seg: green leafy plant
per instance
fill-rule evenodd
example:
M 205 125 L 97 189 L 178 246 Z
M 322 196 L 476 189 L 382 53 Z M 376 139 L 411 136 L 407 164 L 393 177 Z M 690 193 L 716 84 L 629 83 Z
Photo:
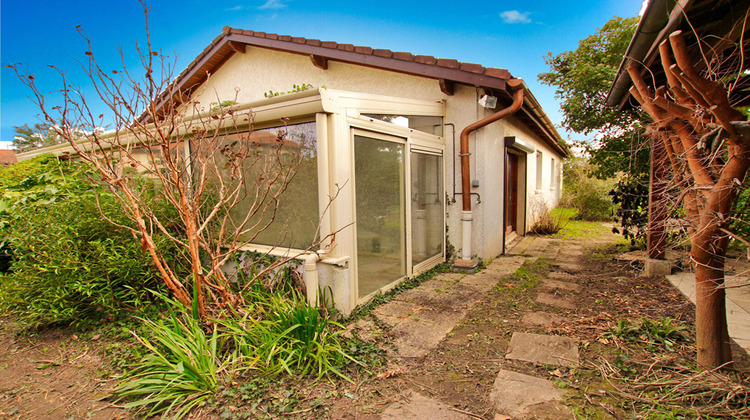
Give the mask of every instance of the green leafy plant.
M 607 335 L 611 337 L 616 337 L 624 340 L 641 342 L 651 346 L 662 346 L 670 351 L 678 342 L 691 342 L 690 338 L 686 333 L 687 328 L 671 318 L 661 318 L 657 320 L 652 320 L 647 318 L 643 318 L 640 323 L 636 325 L 625 319 L 619 319 L 614 327 L 610 328 Z
M 228 368 L 232 360 L 225 350 L 225 340 L 221 337 L 215 323 L 208 335 L 203 329 L 202 325 L 191 316 L 173 314 L 164 321 L 142 320 L 149 329 L 148 338 L 136 335 L 137 340 L 149 351 L 132 371 L 128 372 L 114 394 L 122 400 L 127 400 L 125 407 L 139 409 L 147 417 L 161 413 L 165 417 L 170 414 L 174 418 L 181 418 L 191 410 L 203 403 L 217 391 L 222 376 L 231 372 Z
M 89 181 L 90 172 L 85 165 L 59 161 L 52 157 L 42 157 L 29 162 L 22 162 L 22 166 L 0 176 L 0 228 L 8 271 L 0 279 L 0 308 L 13 313 L 22 321 L 32 325 L 63 323 L 78 324 L 136 309 L 152 299 L 147 289 L 158 288 L 157 274 L 147 255 L 142 252 L 140 241 L 135 240 L 127 229 L 121 228 L 131 222 L 119 210 L 109 191 L 93 189 Z M 167 244 L 159 243 L 171 258 L 179 259 L 179 254 L 169 251 Z M 104 219 L 113 221 L 119 226 L 114 226 Z M 144 188 L 148 188 L 148 182 L 144 180 Z
M 340 337 L 343 327 L 327 318 L 319 308 L 310 306 L 294 292 L 291 296 L 268 295 L 255 297 L 256 307 L 241 318 L 228 318 L 220 322 L 235 345 L 236 350 L 243 360 L 243 369 L 256 369 L 272 375 L 284 372 L 291 374 L 323 376 L 331 374 L 350 380 L 340 369 L 349 362 L 360 363 L 346 353 L 344 340 Z

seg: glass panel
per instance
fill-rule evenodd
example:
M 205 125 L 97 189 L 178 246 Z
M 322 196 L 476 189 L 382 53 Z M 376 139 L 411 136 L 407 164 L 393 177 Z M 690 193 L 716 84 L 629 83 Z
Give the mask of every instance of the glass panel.
M 257 244 L 304 249 L 314 242 L 318 221 L 318 187 L 317 162 L 316 123 L 310 122 L 249 132 L 226 135 L 223 140 L 222 157 L 226 162 L 225 171 L 234 170 L 229 162 L 231 157 L 248 155 L 244 159 L 242 171 L 242 200 L 234 207 L 231 216 L 235 228 L 245 231 L 240 239 Z M 239 179 L 238 174 L 222 174 L 225 179 Z
M 363 116 L 391 123 L 399 126 L 406 127 L 416 130 L 439 136 L 443 136 L 443 119 L 439 116 L 426 116 L 404 115 L 369 114 L 362 114 Z
M 404 146 L 400 144 L 356 135 L 354 137 L 357 247 L 359 292 L 360 298 L 406 275 L 405 240 L 404 157 Z
M 442 157 L 417 153 L 411 153 L 411 181 L 412 185 L 411 200 L 412 240 L 412 265 L 415 265 L 434 256 L 442 254 L 444 237 L 444 201 L 442 167 Z

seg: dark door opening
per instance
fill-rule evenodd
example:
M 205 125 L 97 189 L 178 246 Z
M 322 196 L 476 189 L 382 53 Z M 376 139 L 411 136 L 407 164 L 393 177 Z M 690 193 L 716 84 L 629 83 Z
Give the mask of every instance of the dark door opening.
M 518 209 L 519 158 L 516 154 L 506 152 L 506 194 L 505 204 L 506 203 L 504 223 L 506 234 L 517 231 Z

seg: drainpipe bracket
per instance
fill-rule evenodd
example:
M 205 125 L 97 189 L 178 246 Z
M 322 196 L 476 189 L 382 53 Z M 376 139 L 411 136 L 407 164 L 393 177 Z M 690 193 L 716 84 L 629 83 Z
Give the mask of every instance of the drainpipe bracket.
M 454 261 L 453 268 L 462 271 L 472 271 L 478 267 L 480 261 L 476 260 L 457 259 Z

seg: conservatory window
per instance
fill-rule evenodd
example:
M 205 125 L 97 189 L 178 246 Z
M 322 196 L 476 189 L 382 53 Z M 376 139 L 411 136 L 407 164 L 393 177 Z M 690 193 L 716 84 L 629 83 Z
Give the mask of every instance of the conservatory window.
M 243 181 L 241 199 L 230 214 L 234 228 L 244 231 L 240 238 L 251 243 L 276 247 L 306 249 L 315 241 L 319 219 L 318 208 L 317 141 L 315 121 L 304 123 L 224 135 L 222 155 L 224 159 L 233 154 L 247 154 L 242 167 Z M 224 176 L 239 176 L 225 173 Z M 225 168 L 232 166 L 226 163 Z

